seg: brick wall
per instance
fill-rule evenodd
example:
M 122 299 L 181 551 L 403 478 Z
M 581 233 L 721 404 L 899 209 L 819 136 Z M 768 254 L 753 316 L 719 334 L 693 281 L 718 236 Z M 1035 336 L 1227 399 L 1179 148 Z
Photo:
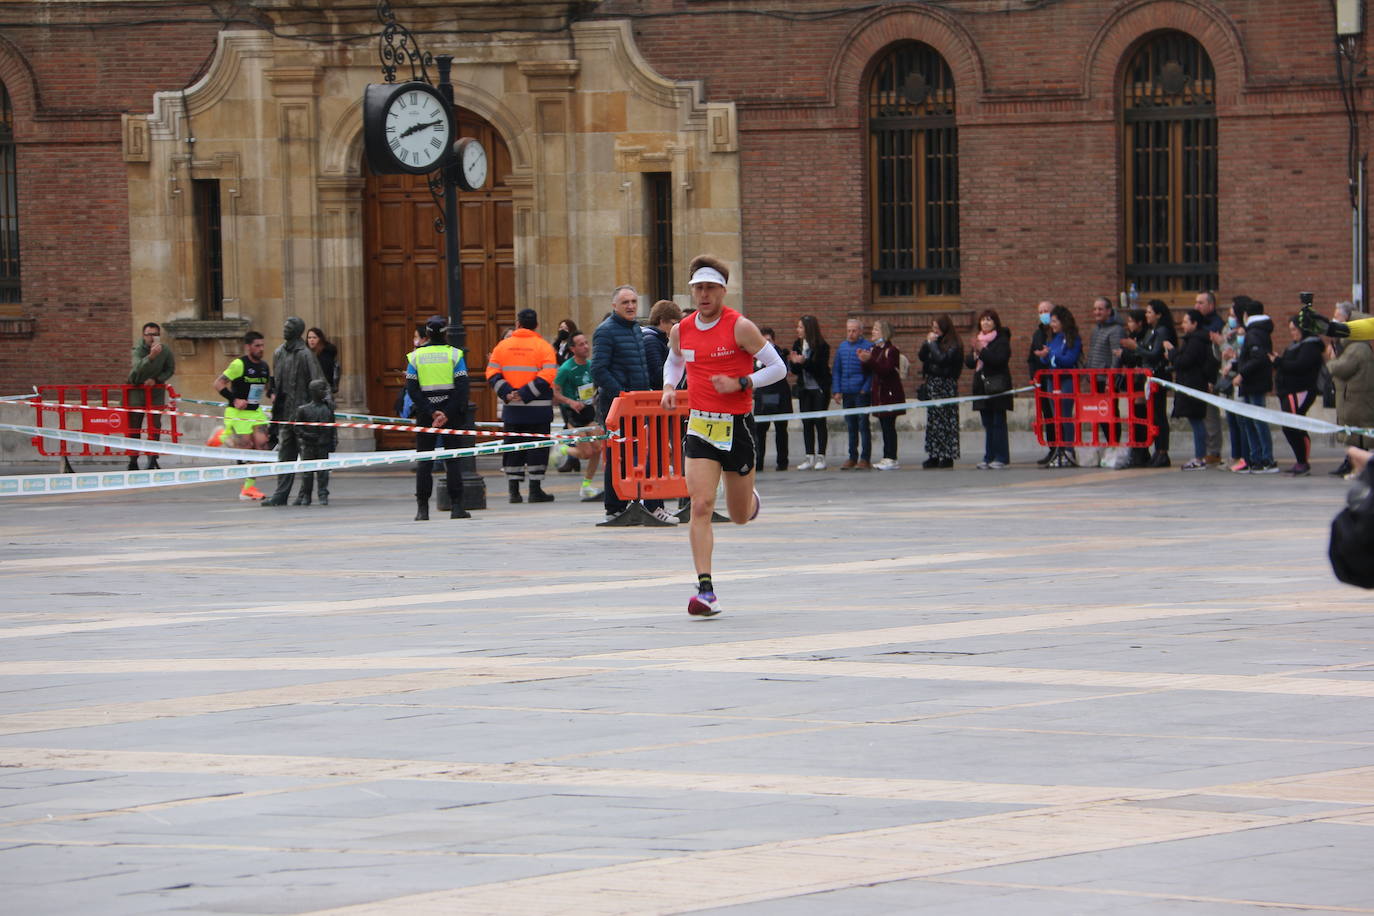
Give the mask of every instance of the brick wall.
M 121 114 L 151 112 L 154 92 L 181 88 L 192 82 L 214 48 L 219 22 L 204 4 L 126 4 L 9 3 L 0 12 L 0 75 L 14 107 L 20 214 L 22 316 L 36 318 L 36 334 L 32 339 L 0 340 L 0 394 L 18 393 L 37 383 L 120 383 L 127 376 L 135 316 L 130 298 L 127 166 L 122 153 Z
M 1313 289 L 1322 305 L 1350 297 L 1350 212 L 1346 196 L 1346 125 L 1334 79 L 1334 22 L 1328 4 L 1296 4 L 1282 0 L 1065 0 L 1035 9 L 995 3 L 996 12 L 974 12 L 978 4 L 869 7 L 807 20 L 803 3 L 773 16 L 721 11 L 701 17 L 708 5 L 672 0 L 607 0 L 598 14 L 632 19 L 639 47 L 652 65 L 671 78 L 704 80 L 709 100 L 733 100 L 739 109 L 744 276 L 749 313 L 790 338 L 796 314 L 814 310 L 828 335 L 838 339 L 848 313 L 875 314 L 868 286 L 864 69 L 892 41 L 914 38 L 938 48 L 956 74 L 960 159 L 962 309 L 997 308 L 1012 327 L 1018 351 L 1029 339 L 1037 299 L 1049 297 L 1072 308 L 1086 328 L 1093 296 L 1122 289 L 1124 271 L 1118 90 L 1120 69 L 1140 39 L 1161 27 L 1184 30 L 1204 44 L 1218 73 L 1221 298 L 1245 292 L 1283 316 L 1295 303 L 1298 289 Z M 898 343 L 913 355 L 922 316 L 899 319 Z M 1361 122 L 1369 143 L 1368 98 L 1361 97 Z

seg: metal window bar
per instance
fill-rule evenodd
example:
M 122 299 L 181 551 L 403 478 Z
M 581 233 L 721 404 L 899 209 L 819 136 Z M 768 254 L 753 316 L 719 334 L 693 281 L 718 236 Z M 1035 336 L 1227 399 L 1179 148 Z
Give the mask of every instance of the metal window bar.
M 872 280 L 875 299 L 958 295 L 959 232 L 958 227 L 957 135 L 954 123 L 955 99 L 952 71 L 934 48 L 910 41 L 892 49 L 874 68 L 869 90 L 872 246 Z
M 1123 135 L 1127 167 L 1125 213 L 1127 263 L 1125 278 L 1143 292 L 1180 293 L 1215 287 L 1219 256 L 1217 206 L 1217 123 L 1215 113 L 1215 74 L 1206 52 L 1196 40 L 1183 32 L 1159 32 L 1141 45 L 1128 64 L 1123 89 Z
M 17 155 L 13 131 L 13 110 L 7 89 L 0 82 L 0 303 L 17 303 L 21 301 L 19 228 L 19 217 L 17 187 Z
M 649 275 L 656 300 L 671 299 L 673 294 L 672 187 L 670 173 L 647 173 L 645 177 L 646 183 L 646 197 L 649 203 L 650 253 Z

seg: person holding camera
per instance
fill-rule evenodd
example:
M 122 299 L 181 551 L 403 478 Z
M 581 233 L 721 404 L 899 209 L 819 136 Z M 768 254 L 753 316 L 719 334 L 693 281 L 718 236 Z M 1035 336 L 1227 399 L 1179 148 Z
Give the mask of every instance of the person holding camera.
M 141 340 L 133 346 L 130 372 L 126 383 L 132 387 L 127 392 L 125 407 L 166 406 L 166 390 L 153 385 L 165 385 L 175 373 L 175 358 L 171 350 L 161 343 L 161 327 L 156 322 L 148 322 L 142 328 Z M 131 411 L 129 415 L 129 438 L 140 438 L 144 413 Z M 148 418 L 148 440 L 159 441 L 161 428 L 160 414 L 154 411 Z M 149 470 L 158 469 L 158 455 L 150 452 L 147 466 Z M 127 470 L 138 470 L 138 452 L 130 455 Z

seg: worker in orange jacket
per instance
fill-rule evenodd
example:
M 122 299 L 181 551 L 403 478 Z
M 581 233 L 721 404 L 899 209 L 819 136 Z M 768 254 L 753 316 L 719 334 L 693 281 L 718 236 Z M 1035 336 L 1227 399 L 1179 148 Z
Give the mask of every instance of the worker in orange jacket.
M 553 347 L 537 334 L 538 318 L 536 311 L 526 308 L 517 314 L 517 328 L 511 336 L 499 342 L 490 354 L 485 376 L 498 399 L 503 403 L 502 416 L 506 431 L 549 435 L 553 416 L 553 393 L 558 361 Z M 555 497 L 542 489 L 542 482 L 547 466 L 549 448 L 545 447 L 503 453 L 502 466 L 507 477 L 510 503 L 523 503 L 520 487 L 522 479 L 529 484 L 528 502 L 551 502 Z M 512 442 L 529 441 L 512 437 Z

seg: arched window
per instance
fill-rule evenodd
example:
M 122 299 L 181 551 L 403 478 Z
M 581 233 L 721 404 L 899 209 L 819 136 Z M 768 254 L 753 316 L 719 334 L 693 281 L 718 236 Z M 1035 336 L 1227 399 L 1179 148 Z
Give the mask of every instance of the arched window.
M 20 301 L 20 293 L 18 211 L 16 181 L 16 155 L 13 128 L 13 112 L 8 91 L 0 82 L 0 303 L 16 303 Z
M 926 302 L 935 307 L 946 305 L 960 294 L 959 255 L 958 149 L 955 122 L 955 90 L 952 72 L 938 51 L 920 42 L 908 42 L 892 47 L 873 69 L 868 92 L 872 296 L 875 303 Z
M 1123 92 L 1125 187 L 1125 280 L 1142 292 L 1184 295 L 1218 287 L 1217 166 L 1217 121 L 1215 111 L 1215 76 L 1209 56 L 1195 39 L 1179 31 L 1165 31 L 1152 36 L 1137 50 L 1126 68 Z

